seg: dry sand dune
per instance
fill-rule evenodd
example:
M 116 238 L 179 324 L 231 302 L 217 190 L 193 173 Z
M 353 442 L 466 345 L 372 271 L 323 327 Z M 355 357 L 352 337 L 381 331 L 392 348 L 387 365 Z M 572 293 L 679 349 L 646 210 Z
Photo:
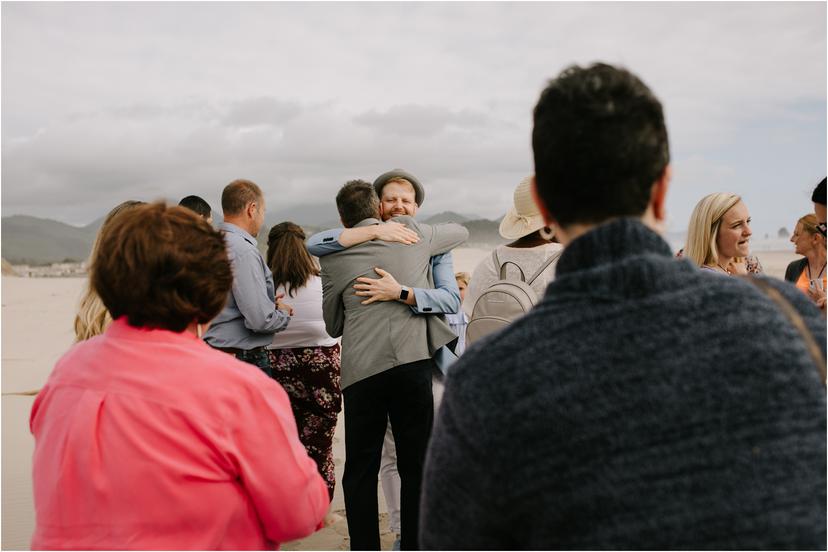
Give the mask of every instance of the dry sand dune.
M 2 444 L 2 548 L 8 550 L 27 550 L 34 525 L 34 515 L 31 492 L 31 460 L 33 441 L 28 428 L 28 416 L 33 400 L 32 396 L 10 395 L 6 393 L 36 390 L 45 382 L 55 362 L 69 347 L 73 340 L 72 323 L 76 306 L 86 280 L 74 278 L 43 279 L 2 277 Z M 287 550 L 348 550 L 348 542 L 341 488 L 338 485 L 331 511 L 341 517 L 333 525 L 307 538 L 282 546 Z M 781 277 L 787 264 L 796 257 L 788 252 L 761 252 L 760 257 L 768 274 Z M 487 250 L 463 248 L 454 252 L 455 270 L 471 272 L 479 261 L 489 254 Z M 344 437 L 341 421 L 336 431 L 335 455 L 338 481 L 341 481 L 344 458 Z M 389 550 L 394 536 L 387 531 L 387 515 L 382 513 L 383 547 Z M 385 504 L 380 498 L 381 511 Z

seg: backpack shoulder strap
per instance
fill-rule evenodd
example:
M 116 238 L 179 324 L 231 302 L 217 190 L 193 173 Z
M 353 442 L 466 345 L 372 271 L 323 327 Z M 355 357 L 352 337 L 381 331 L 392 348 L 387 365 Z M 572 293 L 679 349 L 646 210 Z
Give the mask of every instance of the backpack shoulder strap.
M 540 267 L 530 278 L 527 282 L 531 286 L 537 278 L 543 273 L 550 264 L 559 258 L 563 251 L 558 251 L 549 257 Z
M 751 283 L 775 303 L 790 322 L 799 333 L 805 343 L 820 376 L 821 381 L 825 386 L 826 380 L 826 362 L 821 349 L 807 327 L 803 318 L 791 303 L 775 288 L 767 282 L 762 279 L 748 275 L 740 277 Z

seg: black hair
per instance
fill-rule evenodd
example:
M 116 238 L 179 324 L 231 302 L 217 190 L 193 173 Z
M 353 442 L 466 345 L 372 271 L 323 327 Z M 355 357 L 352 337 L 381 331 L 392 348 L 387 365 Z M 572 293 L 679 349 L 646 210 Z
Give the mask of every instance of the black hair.
M 184 197 L 179 203 L 179 206 L 187 208 L 205 218 L 209 218 L 211 215 L 211 207 L 205 200 L 198 196 L 192 195 Z
M 369 183 L 362 180 L 351 180 L 344 185 L 337 194 L 336 199 L 337 208 L 343 223 L 346 228 L 352 227 L 359 222 L 367 218 L 379 218 L 379 200 L 373 186 Z
M 826 178 L 823 178 L 813 191 L 812 196 L 812 202 L 817 204 L 826 205 Z
M 587 69 L 572 65 L 550 82 L 542 93 L 534 111 L 533 145 L 536 177 L 539 195 L 552 216 L 563 226 L 575 223 L 599 223 L 613 217 L 642 215 L 648 206 L 653 185 L 662 174 L 670 161 L 668 139 L 661 103 L 641 80 L 627 70 L 596 62 Z

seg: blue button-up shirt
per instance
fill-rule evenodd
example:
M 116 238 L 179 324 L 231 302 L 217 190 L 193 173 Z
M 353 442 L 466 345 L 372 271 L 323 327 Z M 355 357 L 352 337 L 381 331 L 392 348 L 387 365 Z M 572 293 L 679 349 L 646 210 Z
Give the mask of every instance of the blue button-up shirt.
M 273 334 L 286 328 L 290 320 L 289 316 L 275 308 L 275 288 L 272 273 L 258 249 L 256 239 L 247 232 L 235 225 L 225 222 L 218 227 L 223 231 L 233 271 L 233 286 L 226 305 L 215 319 L 203 338 L 210 346 L 248 350 L 270 344 Z

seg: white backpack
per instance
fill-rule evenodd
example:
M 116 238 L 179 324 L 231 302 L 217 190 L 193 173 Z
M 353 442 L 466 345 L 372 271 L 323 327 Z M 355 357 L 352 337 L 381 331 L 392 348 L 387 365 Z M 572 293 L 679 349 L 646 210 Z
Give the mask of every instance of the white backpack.
M 497 250 L 493 250 L 492 256 L 496 270 L 499 270 L 500 279 L 485 289 L 475 302 L 466 332 L 466 345 L 476 342 L 487 335 L 505 327 L 514 320 L 526 314 L 539 300 L 531 285 L 549 265 L 561 255 L 560 251 L 549 257 L 527 281 L 521 267 L 512 261 L 507 261 L 501 264 L 497 255 Z M 509 263 L 513 265 L 520 271 L 520 280 L 511 280 L 506 278 L 506 267 Z

